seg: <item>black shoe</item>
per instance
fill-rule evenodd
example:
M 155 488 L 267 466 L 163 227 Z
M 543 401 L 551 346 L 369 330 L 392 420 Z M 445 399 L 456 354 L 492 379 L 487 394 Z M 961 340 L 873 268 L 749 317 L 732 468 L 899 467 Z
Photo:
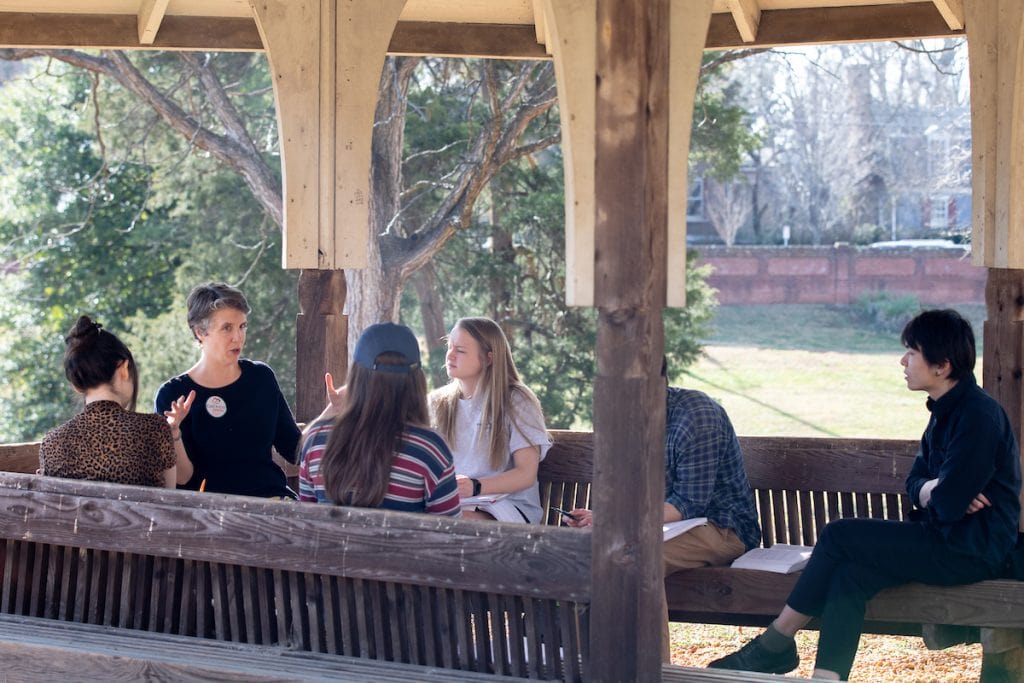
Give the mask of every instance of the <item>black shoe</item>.
M 715 668 L 758 672 L 776 674 L 785 674 L 797 668 L 799 664 L 799 656 L 796 650 L 795 642 L 781 652 L 771 652 L 764 648 L 759 636 L 746 644 L 739 650 L 722 658 L 715 660 L 708 664 L 708 668 Z

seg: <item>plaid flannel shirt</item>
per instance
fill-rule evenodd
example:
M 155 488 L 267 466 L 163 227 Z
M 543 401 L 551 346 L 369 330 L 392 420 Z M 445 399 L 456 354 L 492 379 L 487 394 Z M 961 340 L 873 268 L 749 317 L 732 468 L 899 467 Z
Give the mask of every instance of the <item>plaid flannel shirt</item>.
M 667 392 L 665 477 L 666 485 L 665 501 L 679 510 L 683 518 L 706 517 L 718 527 L 733 529 L 748 549 L 759 546 L 761 535 L 752 491 L 743 468 L 743 460 L 736 434 L 724 409 L 706 394 L 698 391 L 669 387 Z

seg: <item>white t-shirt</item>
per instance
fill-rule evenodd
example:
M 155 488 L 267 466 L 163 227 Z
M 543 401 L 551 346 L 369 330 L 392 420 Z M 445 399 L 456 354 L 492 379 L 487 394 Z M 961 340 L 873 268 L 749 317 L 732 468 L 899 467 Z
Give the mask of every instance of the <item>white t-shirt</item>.
M 472 478 L 484 478 L 496 475 L 513 468 L 514 464 L 511 454 L 520 449 L 535 446 L 540 448 L 540 459 L 543 460 L 552 443 L 545 427 L 542 414 L 529 399 L 518 391 L 513 391 L 511 399 L 511 414 L 508 419 L 509 444 L 505 466 L 500 469 L 492 468 L 489 461 L 490 427 L 482 424 L 483 401 L 478 398 L 458 400 L 453 441 L 450 445 L 456 473 Z M 540 523 L 543 512 L 540 505 L 538 487 L 536 483 L 526 489 L 512 493 L 496 501 L 475 506 L 501 521 L 524 522 L 523 516 L 532 523 Z

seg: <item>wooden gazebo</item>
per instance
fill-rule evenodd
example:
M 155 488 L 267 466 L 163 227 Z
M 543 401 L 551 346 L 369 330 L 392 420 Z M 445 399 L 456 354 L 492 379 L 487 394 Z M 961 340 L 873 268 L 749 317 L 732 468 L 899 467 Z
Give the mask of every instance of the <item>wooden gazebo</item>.
M 306 270 L 298 380 L 299 401 L 319 401 L 323 368 L 344 369 L 346 348 L 326 341 L 345 335 L 339 270 L 366 265 L 371 126 L 380 71 L 387 53 L 555 60 L 565 153 L 568 303 L 598 308 L 594 504 L 604 518 L 593 534 L 591 638 L 591 671 L 604 680 L 659 680 L 660 524 L 663 486 L 664 390 L 658 372 L 663 350 L 662 307 L 684 305 L 686 163 L 694 93 L 702 51 L 709 49 L 966 35 L 970 51 L 974 190 L 974 263 L 989 269 L 984 385 L 1004 404 L 1019 432 L 1024 405 L 1021 401 L 1024 304 L 1024 104 L 1024 3 L 1017 0 L 377 0 L 0 0 L 0 46 L 266 51 L 272 68 L 282 142 L 285 214 L 284 267 Z

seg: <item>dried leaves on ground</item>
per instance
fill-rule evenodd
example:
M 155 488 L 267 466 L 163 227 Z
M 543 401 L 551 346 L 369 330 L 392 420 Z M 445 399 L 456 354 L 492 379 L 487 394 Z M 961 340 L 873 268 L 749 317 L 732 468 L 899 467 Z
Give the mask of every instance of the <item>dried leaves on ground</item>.
M 962 645 L 939 651 L 929 651 L 919 637 L 863 635 L 850 679 L 854 683 L 960 683 L 979 680 L 982 653 L 980 645 Z M 692 624 L 672 624 L 672 656 L 674 664 L 702 667 L 712 660 L 735 650 L 760 632 L 761 628 Z M 813 666 L 818 634 L 814 630 L 798 634 L 797 643 L 801 661 L 800 668 L 788 676 L 805 678 L 810 676 Z

